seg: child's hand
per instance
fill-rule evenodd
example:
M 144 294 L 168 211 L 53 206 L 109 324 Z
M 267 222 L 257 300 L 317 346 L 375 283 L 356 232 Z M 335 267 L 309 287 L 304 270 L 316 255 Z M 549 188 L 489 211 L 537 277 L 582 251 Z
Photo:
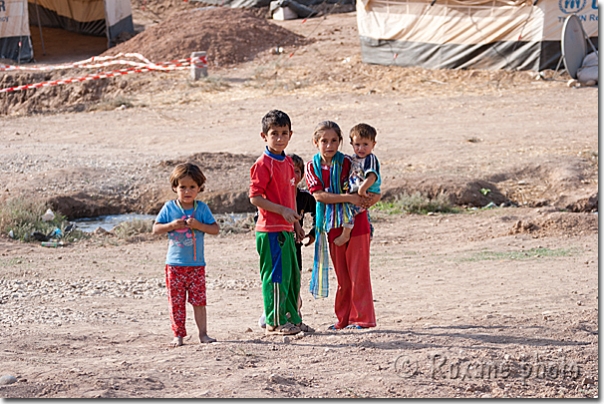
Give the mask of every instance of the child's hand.
M 358 194 L 354 193 L 356 194 L 350 194 L 349 193 L 348 198 L 350 198 L 349 203 L 351 203 L 358 206 L 364 207 L 363 204 L 366 198 L 363 197 Z
M 183 219 L 176 219 L 172 221 L 171 224 L 173 230 L 179 230 L 184 229 L 188 227 L 186 221 Z
M 196 219 L 192 217 L 191 217 L 187 219 L 186 218 L 185 224 L 186 222 L 186 226 L 192 229 L 195 229 L 199 227 L 200 222 Z
M 297 243 L 301 243 L 304 238 L 304 231 L 297 220 L 294 224 L 295 238 Z
M 299 220 L 301 217 L 296 211 L 289 208 L 283 207 L 281 215 L 282 215 L 285 220 L 289 223 L 293 223 Z
M 381 194 L 378 194 L 368 193 L 366 197 L 362 197 L 362 202 L 361 206 L 366 209 L 367 209 L 372 206 L 376 203 L 381 199 Z
M 308 242 L 303 245 L 308 246 L 315 242 L 315 236 L 311 233 L 309 232 L 304 238 L 308 237 Z

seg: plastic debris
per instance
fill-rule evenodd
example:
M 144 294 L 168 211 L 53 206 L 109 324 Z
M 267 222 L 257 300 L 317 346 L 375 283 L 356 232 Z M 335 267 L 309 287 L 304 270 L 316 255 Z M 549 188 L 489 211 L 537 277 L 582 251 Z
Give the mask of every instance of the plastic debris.
M 54 248 L 60 247 L 63 246 L 63 242 L 51 241 L 44 241 L 46 242 L 41 242 L 41 246 L 45 247 Z
M 46 222 L 51 221 L 55 218 L 55 215 L 50 208 L 41 216 L 42 220 Z

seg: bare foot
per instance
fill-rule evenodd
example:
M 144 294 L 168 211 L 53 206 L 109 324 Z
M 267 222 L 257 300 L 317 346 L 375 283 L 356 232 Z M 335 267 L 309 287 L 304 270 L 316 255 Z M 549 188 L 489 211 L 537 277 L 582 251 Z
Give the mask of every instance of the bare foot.
M 182 346 L 183 344 L 183 338 L 181 337 L 175 337 L 171 343 L 170 342 L 170 347 L 175 347 Z
M 350 237 L 350 235 L 347 235 L 343 233 L 340 236 L 334 239 L 334 244 L 338 246 L 341 246 L 345 244 L 349 241 Z
M 216 339 L 210 337 L 206 334 L 204 334 L 199 336 L 200 342 L 201 343 L 211 343 L 216 342 Z

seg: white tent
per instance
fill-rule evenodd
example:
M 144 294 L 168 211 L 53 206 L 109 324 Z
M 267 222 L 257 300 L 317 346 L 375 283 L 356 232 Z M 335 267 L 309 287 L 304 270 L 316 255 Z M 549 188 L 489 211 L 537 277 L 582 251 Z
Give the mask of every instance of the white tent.
M 434 68 L 517 69 L 526 70 L 556 69 L 561 55 L 560 45 L 562 26 L 567 15 L 576 14 L 580 19 L 587 34 L 597 46 L 598 40 L 598 17 L 597 0 L 528 0 L 506 1 L 484 0 L 357 0 L 357 16 L 363 61 L 367 63 Z
M 118 37 L 125 32 L 132 34 L 134 33 L 130 0 L 0 0 L 0 58 L 11 59 L 20 63 L 33 61 L 33 51 L 31 40 L 30 25 L 38 25 L 46 27 L 62 28 L 77 33 L 99 36 L 106 36 L 108 40 L 108 47 L 114 46 Z

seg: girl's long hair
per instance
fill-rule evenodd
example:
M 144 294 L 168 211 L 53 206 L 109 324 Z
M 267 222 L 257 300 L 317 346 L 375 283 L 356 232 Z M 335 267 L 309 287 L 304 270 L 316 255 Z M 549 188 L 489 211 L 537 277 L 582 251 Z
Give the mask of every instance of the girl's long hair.
M 341 144 L 343 141 L 342 132 L 338 124 L 332 121 L 327 120 L 319 123 L 315 128 L 313 135 L 313 139 L 315 142 L 318 141 L 322 133 L 327 130 L 334 130 L 338 136 Z

